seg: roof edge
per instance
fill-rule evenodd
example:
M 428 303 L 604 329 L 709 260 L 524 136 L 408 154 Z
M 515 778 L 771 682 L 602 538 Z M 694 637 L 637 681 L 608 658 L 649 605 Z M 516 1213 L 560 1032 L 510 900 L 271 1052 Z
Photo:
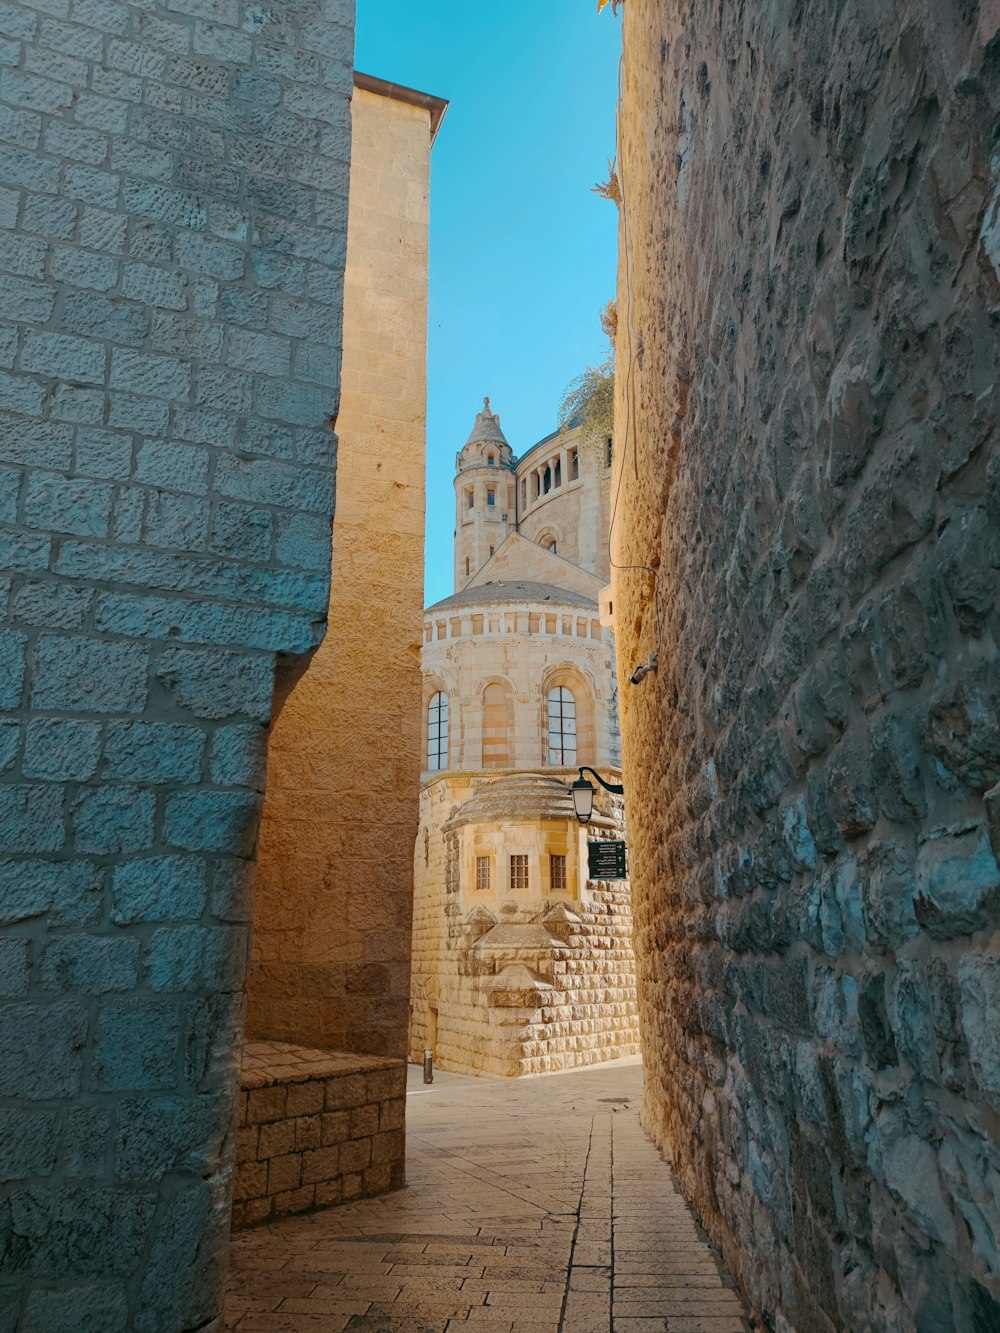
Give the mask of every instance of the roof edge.
M 354 87 L 429 110 L 430 116 L 431 143 L 433 144 L 450 103 L 445 99 L 396 83 L 354 70 Z

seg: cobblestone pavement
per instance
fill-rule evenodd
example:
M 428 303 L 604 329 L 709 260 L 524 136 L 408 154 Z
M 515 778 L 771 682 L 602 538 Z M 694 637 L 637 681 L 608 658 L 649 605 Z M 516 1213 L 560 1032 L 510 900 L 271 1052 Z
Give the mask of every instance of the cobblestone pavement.
M 677 1188 L 673 1174 L 637 1123 L 642 1067 L 631 1059 L 581 1071 L 508 1082 L 437 1073 L 432 1087 L 423 1088 L 419 1069 L 411 1068 L 408 1102 L 408 1187 L 402 1191 L 244 1232 L 233 1238 L 227 1326 L 243 1333 L 369 1330 L 387 1333 L 472 1333 L 641 1333 L 743 1333 L 748 1328 L 739 1297 Z

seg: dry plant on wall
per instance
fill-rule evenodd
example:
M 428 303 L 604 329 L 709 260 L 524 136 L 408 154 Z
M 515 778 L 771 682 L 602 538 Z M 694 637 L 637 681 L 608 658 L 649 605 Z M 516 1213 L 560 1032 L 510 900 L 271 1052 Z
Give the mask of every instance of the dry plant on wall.
M 603 362 L 588 367 L 568 385 L 561 402 L 558 417 L 561 430 L 573 425 L 580 425 L 582 442 L 589 443 L 594 440 L 603 441 L 613 437 L 614 423 L 614 389 L 615 361 L 613 348 L 617 319 L 616 302 L 610 301 L 600 314 L 601 327 L 612 345 L 610 353 Z
M 613 14 L 617 14 L 619 6 L 625 1 L 623 0 L 610 0 Z M 597 0 L 597 12 L 600 13 L 606 6 L 609 2 L 609 0 Z

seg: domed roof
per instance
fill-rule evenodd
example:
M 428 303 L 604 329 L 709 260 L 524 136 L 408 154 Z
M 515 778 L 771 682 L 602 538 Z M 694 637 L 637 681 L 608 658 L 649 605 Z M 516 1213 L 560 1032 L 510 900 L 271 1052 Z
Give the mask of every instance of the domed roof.
M 426 614 L 449 607 L 505 602 L 529 602 L 534 603 L 550 601 L 555 605 L 566 607 L 581 607 L 591 611 L 597 611 L 598 603 L 584 595 L 550 584 L 519 580 L 495 580 L 476 585 L 468 585 L 457 593 L 426 608 Z
M 484 410 L 477 414 L 472 430 L 466 442 L 466 446 L 476 443 L 493 443 L 510 447 L 500 426 L 499 415 L 493 413 L 490 409 L 490 397 L 484 397 Z

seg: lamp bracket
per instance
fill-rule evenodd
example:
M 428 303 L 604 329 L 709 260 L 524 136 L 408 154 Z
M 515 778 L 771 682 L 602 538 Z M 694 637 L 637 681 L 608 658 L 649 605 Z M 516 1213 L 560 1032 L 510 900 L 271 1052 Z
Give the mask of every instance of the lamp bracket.
M 606 782 L 591 766 L 581 766 L 579 769 L 579 780 L 583 780 L 583 774 L 586 772 L 590 773 L 605 790 L 612 794 L 621 795 L 625 794 L 623 785 Z

